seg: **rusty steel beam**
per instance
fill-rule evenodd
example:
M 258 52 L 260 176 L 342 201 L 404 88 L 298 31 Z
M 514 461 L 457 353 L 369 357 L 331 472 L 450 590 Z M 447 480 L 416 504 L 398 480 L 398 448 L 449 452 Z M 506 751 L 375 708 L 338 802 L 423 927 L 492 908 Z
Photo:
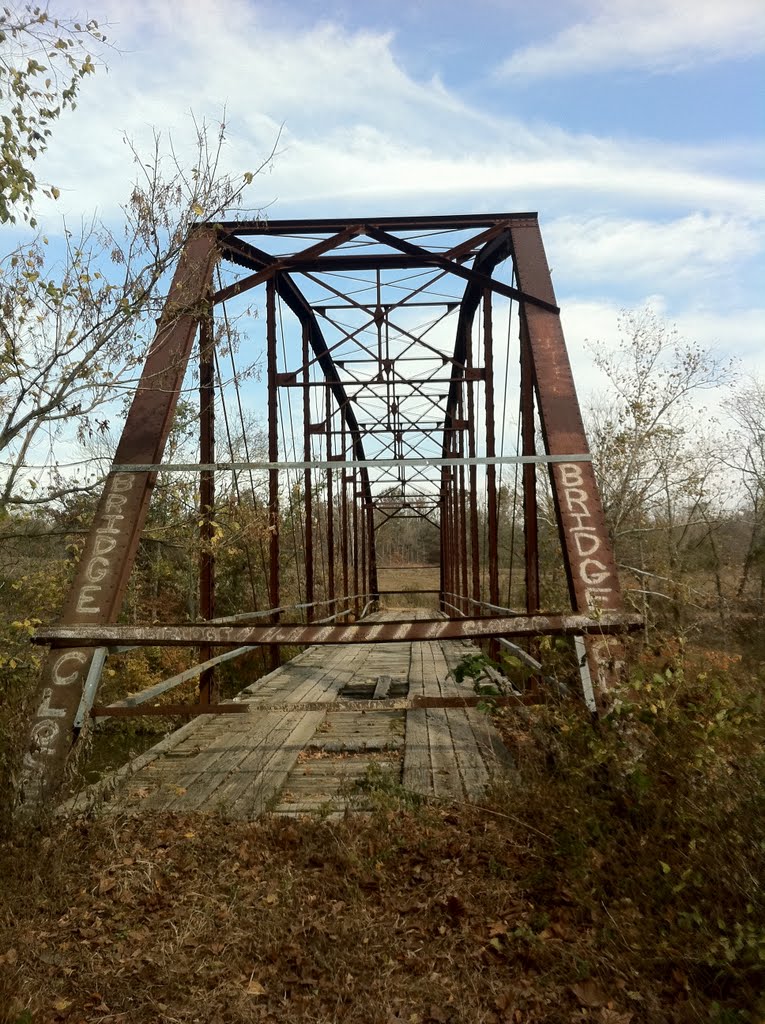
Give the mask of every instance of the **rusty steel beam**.
M 366 254 L 345 253 L 338 256 L 324 256 L 319 254 L 339 244 L 334 237 L 296 254 L 276 257 L 271 256 L 249 277 L 233 283 L 215 293 L 214 302 L 222 302 L 262 283 L 280 271 L 311 273 L 390 269 L 428 267 L 447 272 L 509 297 L 556 312 L 559 308 L 545 299 L 497 281 L 474 267 L 464 266 L 463 262 L 476 254 L 464 243 L 453 248 L 452 254 L 432 251 L 392 234 L 376 224 L 366 222 L 347 227 L 335 237 L 340 238 L 343 234 L 364 235 L 394 250 L 395 254 L 386 253 Z M 223 253 L 236 262 L 254 269 L 254 265 L 247 257 L 248 246 L 237 239 L 222 236 L 221 243 Z M 473 240 L 476 245 L 493 238 L 500 226 L 510 228 L 510 220 L 503 225 L 493 225 L 493 229 L 482 233 Z
M 358 620 L 361 607 L 359 598 L 360 588 L 360 563 L 359 540 L 359 510 L 357 496 L 357 476 L 355 468 L 350 475 L 350 481 L 352 502 L 351 506 L 352 520 L 351 524 L 353 567 L 353 588 L 355 596 L 354 601 L 354 616 Z
M 326 507 L 327 511 L 326 528 L 327 562 L 327 592 L 330 600 L 335 599 L 335 520 L 334 497 L 334 477 L 332 468 L 327 468 L 326 473 Z M 327 393 L 326 400 L 326 439 L 327 461 L 331 463 L 332 455 L 331 426 L 333 415 L 331 407 L 331 396 Z
M 616 611 L 624 607 L 613 549 L 606 523 L 599 491 L 591 462 L 551 463 L 550 473 L 555 509 L 572 606 L 578 612 Z M 585 453 L 589 451 L 559 315 L 526 303 L 522 310 L 526 326 L 541 427 L 547 453 L 555 455 L 574 450 Z M 519 286 L 554 303 L 555 297 L 538 222 L 531 222 L 511 228 L 514 263 Z M 588 642 L 587 650 L 590 674 L 597 693 L 601 695 L 618 681 L 622 654 L 618 644 L 610 651 L 607 644 Z
M 536 613 L 540 607 L 540 580 L 539 571 L 537 486 L 536 463 L 524 463 L 522 479 L 524 527 L 524 553 L 526 608 L 527 613 Z M 525 318 L 522 314 L 520 336 L 521 415 L 522 449 L 523 455 L 532 456 L 536 455 L 534 404 L 534 388 L 533 367 Z
M 247 713 L 250 709 L 248 705 L 244 703 L 217 702 L 213 703 L 188 704 L 176 703 L 161 705 L 137 705 L 133 706 L 119 705 L 95 705 L 91 708 L 90 715 L 93 719 L 102 718 L 130 718 L 150 716 L 155 717 L 196 717 L 208 715 Z M 296 709 L 299 705 L 293 705 Z
M 536 212 L 514 212 L 459 215 L 438 215 L 391 217 L 369 217 L 355 223 L 368 224 L 391 231 L 434 231 L 488 229 L 501 222 L 507 225 L 522 224 L 529 220 L 536 221 Z M 223 235 L 249 236 L 254 235 L 278 236 L 294 234 L 301 235 L 323 233 L 336 234 L 348 227 L 349 219 L 324 218 L 320 219 L 291 219 L 223 222 L 217 226 Z
M 359 512 L 359 524 L 361 557 L 360 570 L 364 600 L 367 601 L 369 593 L 369 577 L 367 571 L 367 559 L 369 535 L 368 531 L 367 512 L 367 505 L 365 501 L 360 507 Z
M 486 367 L 485 406 L 486 455 L 492 460 L 496 454 L 495 431 L 493 333 L 492 299 L 491 292 L 487 290 L 483 298 L 483 314 L 484 362 Z M 488 557 L 489 563 L 489 600 L 494 604 L 499 604 L 498 512 L 496 466 L 490 462 L 487 466 Z
M 550 472 L 573 607 L 584 612 L 598 608 L 617 609 L 623 606 L 615 561 L 591 461 L 551 464 Z M 524 312 L 541 426 L 547 452 L 553 456 L 575 451 L 586 455 L 589 451 L 559 316 L 527 305 Z M 516 271 L 525 286 L 533 287 L 549 297 L 554 295 L 550 275 L 538 226 L 532 224 L 513 230 Z
M 304 471 L 305 547 L 306 599 L 307 604 L 306 617 L 309 624 L 313 618 L 313 604 L 315 595 L 313 536 L 313 484 L 311 467 L 307 466 Z M 303 394 L 303 414 L 304 458 L 307 463 L 311 460 L 310 407 L 310 395 L 307 388 Z M 302 351 L 305 380 L 309 380 L 309 334 L 307 324 L 302 323 Z
M 155 464 L 161 461 L 204 302 L 211 281 L 216 252 L 216 236 L 206 231 L 193 236 L 183 249 L 144 369 L 125 422 L 115 457 L 116 464 Z M 156 473 L 112 473 L 108 475 L 62 616 L 66 625 L 114 623 L 119 613 L 141 535 Z M 22 812 L 34 812 L 59 788 L 63 777 L 65 763 L 75 737 L 73 725 L 93 651 L 76 646 L 51 653 L 42 669 L 20 774 L 18 794 Z
M 476 269 L 464 266 L 439 253 L 434 253 L 420 246 L 396 237 L 388 232 L 365 225 L 365 234 L 379 242 L 413 256 L 419 256 L 436 267 L 447 270 L 454 275 L 481 286 L 485 290 L 489 290 L 510 298 L 541 308 L 549 312 L 560 313 L 559 307 L 548 299 L 502 283 Z
M 468 608 L 467 604 L 469 589 L 468 574 L 468 522 L 465 474 L 465 467 L 462 463 L 458 469 L 459 517 L 460 543 L 460 559 L 462 579 L 462 611 L 467 614 Z M 456 434 L 458 456 L 463 460 L 465 455 L 465 441 L 464 430 Z M 463 421 L 464 412 L 463 405 L 464 399 L 463 390 L 461 386 L 458 402 L 458 414 L 460 421 Z
M 597 617 L 578 614 L 494 617 L 468 617 L 457 620 L 396 620 L 379 623 L 360 622 L 341 626 L 302 625 L 216 626 L 208 624 L 163 626 L 65 625 L 40 629 L 32 639 L 36 643 L 59 646 L 74 642 L 84 647 L 110 646 L 118 644 L 141 646 L 197 646 L 205 643 L 215 646 L 273 645 L 286 644 L 298 646 L 337 644 L 417 642 L 472 637 L 597 634 L 607 635 L 642 628 L 642 617 L 636 614 L 621 612 L 603 612 Z
M 346 225 L 341 231 L 311 246 L 292 257 L 275 257 L 263 268 L 250 277 L 221 290 L 214 298 L 215 302 L 222 301 L 269 280 L 281 271 L 292 269 L 295 261 L 301 261 L 312 267 L 316 259 L 322 254 L 353 238 L 361 230 L 360 226 Z M 240 243 L 229 239 L 221 238 L 221 251 L 224 256 L 229 256 L 239 262 L 246 260 L 247 254 Z
M 215 616 L 215 558 L 212 541 L 214 536 L 215 472 L 201 471 L 200 476 L 200 524 L 199 585 L 200 617 L 210 622 Z M 213 463 L 215 458 L 214 353 L 214 342 L 212 309 L 200 322 L 199 355 L 199 406 L 200 460 L 203 464 Z M 207 705 L 213 700 L 215 672 L 211 667 L 204 670 L 199 677 L 200 702 Z M 204 662 L 211 657 L 211 650 L 205 645 L 199 649 L 199 661 Z
M 344 595 L 351 595 L 349 557 L 350 553 L 349 540 L 349 530 L 348 497 L 347 493 L 348 485 L 348 475 L 344 469 L 340 471 L 341 515 L 341 554 L 343 589 Z M 345 421 L 341 420 L 342 424 L 341 443 L 343 459 L 347 458 L 347 438 Z
M 91 717 L 121 717 L 125 718 L 146 716 L 159 717 L 192 717 L 215 714 L 250 714 L 323 712 L 329 714 L 356 712 L 366 713 L 415 710 L 425 708 L 468 709 L 478 707 L 508 707 L 541 703 L 541 698 L 536 695 L 514 694 L 510 696 L 493 695 L 441 697 L 418 696 L 406 698 L 296 702 L 285 702 L 270 704 L 256 704 L 252 702 L 230 703 L 220 703 L 211 706 L 174 704 L 145 707 L 114 707 L 107 705 L 97 705 L 90 710 Z
M 269 462 L 276 463 L 279 457 L 278 416 L 277 357 L 276 298 L 276 286 L 274 280 L 269 279 L 266 288 L 267 377 L 268 446 Z M 269 545 L 269 596 L 272 607 L 277 608 L 280 604 L 280 524 L 279 501 L 279 471 L 275 468 L 270 470 L 268 475 Z M 275 646 L 270 652 L 272 670 L 280 666 L 280 649 Z M 272 622 L 278 622 L 280 616 L 278 610 L 272 617 Z
M 472 461 L 468 468 L 469 494 L 469 524 L 471 559 L 471 567 L 472 597 L 474 601 L 480 600 L 480 563 L 479 540 L 478 507 L 477 466 Z M 475 391 L 477 383 L 469 373 L 473 366 L 473 355 L 472 332 L 469 332 L 462 342 L 462 347 L 465 353 L 467 402 L 468 459 L 475 459 L 477 454 L 476 438 Z
M 442 390 L 445 385 L 454 383 L 458 385 L 464 381 L 463 375 L 452 378 L 437 377 L 421 378 L 408 378 L 402 374 L 382 379 L 375 378 L 354 380 L 346 380 L 343 385 L 347 389 L 352 388 L 362 389 L 377 387 L 381 388 L 392 384 L 411 388 L 420 395 L 419 389 L 426 385 L 435 386 Z M 297 389 L 310 388 L 331 388 L 333 382 L 316 380 L 307 383 L 297 379 L 297 371 L 279 374 L 279 386 Z M 383 396 L 375 395 L 375 399 Z M 422 397 L 434 397 L 424 395 Z

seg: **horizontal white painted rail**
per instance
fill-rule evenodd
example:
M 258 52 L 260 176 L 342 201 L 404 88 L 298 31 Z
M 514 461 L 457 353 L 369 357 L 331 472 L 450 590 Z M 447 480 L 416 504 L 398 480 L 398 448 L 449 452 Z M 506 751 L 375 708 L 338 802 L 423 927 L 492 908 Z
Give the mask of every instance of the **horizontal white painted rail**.
M 281 461 L 277 462 L 258 461 L 252 462 L 182 463 L 155 464 L 113 464 L 110 473 L 170 472 L 190 472 L 294 470 L 330 470 L 337 469 L 413 467 L 456 468 L 463 466 L 530 464 L 584 463 L 592 461 L 592 456 L 586 453 L 567 455 L 541 455 L 450 458 L 387 458 L 356 460 Z

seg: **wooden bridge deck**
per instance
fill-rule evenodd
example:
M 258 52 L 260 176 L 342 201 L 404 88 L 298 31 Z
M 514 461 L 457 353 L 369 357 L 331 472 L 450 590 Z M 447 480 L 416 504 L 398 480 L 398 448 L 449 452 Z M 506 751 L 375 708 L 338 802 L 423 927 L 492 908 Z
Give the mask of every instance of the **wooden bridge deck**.
M 354 700 L 382 697 L 436 697 L 475 696 L 469 683 L 456 683 L 451 672 L 468 653 L 479 653 L 473 644 L 463 641 L 426 642 L 313 647 L 241 692 L 238 699 L 248 703 L 296 705 L 288 710 L 198 717 L 157 744 L 98 788 L 112 793 L 102 810 L 123 813 L 207 811 L 240 818 L 254 818 L 267 810 L 283 814 L 364 809 L 367 786 L 396 783 L 419 795 L 449 800 L 472 800 L 482 795 L 494 771 L 509 765 L 509 758 L 487 715 L 475 709 L 354 710 Z M 93 787 L 68 803 L 71 811 L 93 802 Z M 332 714 L 314 708 L 316 704 L 335 702 Z M 376 615 L 379 620 L 395 616 L 390 612 Z

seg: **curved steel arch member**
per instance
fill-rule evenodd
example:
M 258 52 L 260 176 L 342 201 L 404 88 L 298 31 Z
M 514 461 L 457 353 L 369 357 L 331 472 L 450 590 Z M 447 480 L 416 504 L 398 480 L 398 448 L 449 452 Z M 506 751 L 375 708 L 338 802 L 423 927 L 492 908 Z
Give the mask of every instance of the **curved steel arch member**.
M 309 343 L 324 374 L 351 435 L 355 458 L 363 462 L 366 458 L 360 426 L 315 314 L 309 303 L 288 272 L 281 270 L 275 274 L 275 287 L 277 292 L 299 321 L 307 329 Z M 221 252 L 237 263 L 255 272 L 267 270 L 277 262 L 273 256 L 249 243 L 225 235 L 221 240 Z M 374 530 L 369 528 L 371 597 L 376 600 L 378 592 Z M 368 468 L 362 465 L 359 470 L 365 503 L 370 509 L 374 505 Z
M 477 468 L 470 464 L 468 471 L 470 501 L 466 502 L 463 485 L 456 494 L 455 473 L 446 471 L 442 475 L 441 506 L 442 514 L 441 537 L 441 592 L 460 590 L 460 584 L 455 582 L 461 572 L 465 611 L 468 601 L 468 534 L 470 538 L 471 571 L 473 611 L 480 600 L 477 494 Z M 460 305 L 453 354 L 453 366 L 447 399 L 441 457 L 450 456 L 450 445 L 454 442 L 457 405 L 464 381 L 468 390 L 468 455 L 476 456 L 476 425 L 474 421 L 473 383 L 467 383 L 467 365 L 475 316 L 482 298 L 486 295 L 486 286 L 483 280 L 472 278 L 466 285 Z M 488 531 L 491 556 L 489 567 L 489 601 L 495 605 L 499 604 L 499 570 L 497 552 L 498 523 L 495 467 L 489 464 L 486 469 L 488 485 Z M 490 279 L 496 267 L 512 254 L 512 246 L 509 227 L 483 245 L 474 259 L 473 268 L 483 279 Z M 493 456 L 493 381 L 490 377 L 494 368 L 490 365 L 485 368 L 487 439 L 487 455 Z M 462 528 L 455 539 L 455 518 L 462 517 Z M 443 595 L 440 606 L 445 611 Z M 460 551 L 455 550 L 459 539 Z M 469 528 L 465 520 L 469 516 Z
M 544 446 L 548 455 L 571 455 L 573 460 L 550 465 L 549 471 L 563 558 L 572 608 L 577 612 L 621 611 L 623 603 L 614 554 L 591 461 L 574 382 L 537 217 L 522 221 L 511 219 L 502 234 L 490 240 L 475 258 L 474 269 L 487 278 L 505 258 L 512 258 L 516 277 L 520 312 L 522 376 L 527 378 L 522 402 L 526 418 L 524 433 L 533 447 L 533 396 L 537 403 Z M 464 366 L 468 343 L 478 305 L 484 297 L 484 335 L 491 337 L 490 285 L 475 279 L 467 283 L 461 304 L 454 350 L 454 361 Z M 593 683 L 601 694 L 611 686 L 619 670 L 620 646 L 594 641 L 587 643 L 587 658 Z M 461 381 L 455 379 L 450 388 L 444 427 L 443 454 L 447 452 Z M 493 471 L 489 465 L 489 535 L 493 536 L 495 556 L 497 523 L 496 494 L 491 495 Z M 490 585 L 492 603 L 497 599 L 497 557 L 490 557 Z M 487 455 L 493 456 L 493 409 L 487 417 Z M 534 475 L 533 467 L 525 467 L 524 488 L 527 500 L 533 500 L 529 492 Z M 493 405 L 491 367 L 485 367 L 488 410 Z
M 467 353 L 467 341 L 472 330 L 474 318 L 481 300 L 485 292 L 485 287 L 474 280 L 467 282 L 460 305 L 453 356 L 454 363 L 464 367 Z M 475 270 L 489 278 L 497 266 L 512 255 L 512 243 L 509 227 L 506 232 L 494 238 L 485 244 L 476 257 L 473 265 Z M 457 398 L 460 388 L 460 383 L 453 374 L 447 400 L 447 409 L 442 454 L 446 457 L 448 438 L 448 432 L 452 425 Z

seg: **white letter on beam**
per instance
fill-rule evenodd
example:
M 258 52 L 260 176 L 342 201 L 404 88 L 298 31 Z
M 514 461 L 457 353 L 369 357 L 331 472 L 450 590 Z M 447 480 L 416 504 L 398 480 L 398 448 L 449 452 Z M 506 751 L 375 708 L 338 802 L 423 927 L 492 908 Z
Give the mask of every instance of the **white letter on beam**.
M 562 485 L 567 488 L 572 487 L 578 487 L 583 484 L 583 480 L 580 467 L 576 464 L 572 464 L 560 463 L 559 469 Z
M 54 662 L 52 668 L 52 679 L 55 686 L 65 686 L 74 684 L 77 680 L 79 674 L 77 670 L 66 676 L 61 674 L 61 668 L 65 662 L 71 660 L 76 662 L 81 666 L 85 664 L 88 660 L 88 655 L 80 650 L 69 650 L 61 654 Z
M 610 574 L 606 566 L 598 561 L 593 559 L 585 559 L 581 564 L 579 570 L 580 577 L 587 586 L 597 587 L 608 579 Z M 588 569 L 589 565 L 593 567 L 598 571 L 593 572 Z
M 591 556 L 601 547 L 601 540 L 596 534 L 588 532 L 578 531 L 573 533 L 574 538 L 578 554 L 582 557 Z

